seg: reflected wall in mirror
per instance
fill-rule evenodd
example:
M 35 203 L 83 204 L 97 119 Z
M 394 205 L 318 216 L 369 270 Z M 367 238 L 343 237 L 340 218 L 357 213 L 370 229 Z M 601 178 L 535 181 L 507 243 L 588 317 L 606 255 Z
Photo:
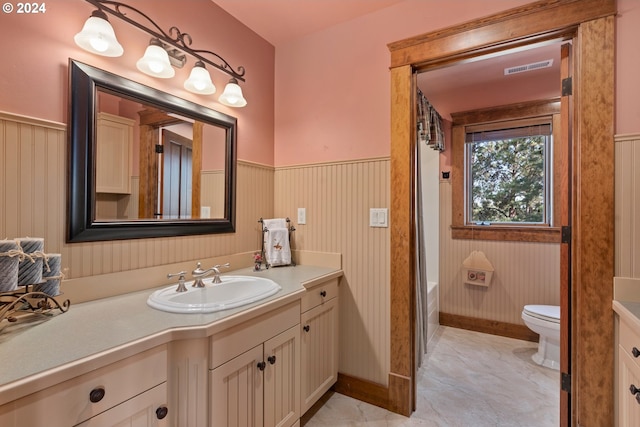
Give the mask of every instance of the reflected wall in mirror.
M 67 242 L 73 242 L 234 232 L 235 214 L 236 119 L 216 111 L 70 59 L 70 117 L 68 223 Z

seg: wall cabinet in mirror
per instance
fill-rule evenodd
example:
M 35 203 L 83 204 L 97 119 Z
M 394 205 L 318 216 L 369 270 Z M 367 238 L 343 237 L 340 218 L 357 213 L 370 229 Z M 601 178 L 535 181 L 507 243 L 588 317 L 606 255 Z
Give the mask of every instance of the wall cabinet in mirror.
M 136 121 L 107 113 L 101 112 L 97 115 L 96 142 L 96 193 L 131 194 L 132 155 L 133 129 Z
M 67 242 L 74 242 L 233 232 L 235 227 L 235 197 L 237 120 L 230 116 L 70 59 L 70 97 L 68 223 Z

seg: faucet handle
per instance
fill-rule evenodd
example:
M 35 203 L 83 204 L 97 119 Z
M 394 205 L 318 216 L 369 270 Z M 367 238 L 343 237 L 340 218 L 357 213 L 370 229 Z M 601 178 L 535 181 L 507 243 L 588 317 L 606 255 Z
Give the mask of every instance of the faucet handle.
M 188 273 L 185 271 L 180 271 L 182 272 L 171 274 L 167 274 L 167 278 L 171 278 L 177 276 L 179 276 L 178 282 L 178 286 L 176 290 L 176 292 L 186 292 L 187 290 L 186 286 L 185 285 L 185 275 Z
M 216 265 L 212 268 L 215 273 L 213 281 L 214 284 L 218 284 L 222 283 L 222 281 L 220 277 L 220 270 L 218 270 L 222 267 L 229 268 L 231 264 L 227 262 L 227 263 L 220 265 Z

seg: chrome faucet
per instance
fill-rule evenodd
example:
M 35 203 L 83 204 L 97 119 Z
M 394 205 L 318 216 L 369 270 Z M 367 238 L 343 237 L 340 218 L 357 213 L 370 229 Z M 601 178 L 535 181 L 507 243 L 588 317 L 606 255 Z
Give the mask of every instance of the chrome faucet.
M 195 268 L 192 272 L 192 276 L 196 279 L 194 282 L 192 286 L 197 288 L 201 288 L 205 287 L 203 280 L 203 278 L 207 277 L 213 270 L 214 272 L 213 268 L 208 269 L 204 271 L 201 267 L 201 263 L 199 261 L 197 264 L 196 270 Z
M 176 288 L 176 292 L 186 292 L 187 290 L 186 286 L 185 285 L 185 276 L 187 272 L 185 271 L 181 271 L 181 272 L 173 274 L 167 274 L 167 278 L 171 278 L 177 276 L 179 276 L 178 283 L 178 287 Z

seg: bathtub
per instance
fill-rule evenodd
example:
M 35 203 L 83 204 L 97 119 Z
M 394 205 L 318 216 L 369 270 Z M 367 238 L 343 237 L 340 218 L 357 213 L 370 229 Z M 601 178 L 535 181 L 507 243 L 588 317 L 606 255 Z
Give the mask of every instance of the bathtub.
M 435 333 L 439 325 L 439 296 L 438 283 L 430 281 L 429 280 L 427 290 L 427 351 L 429 351 L 428 344 L 429 346 L 429 342 Z

